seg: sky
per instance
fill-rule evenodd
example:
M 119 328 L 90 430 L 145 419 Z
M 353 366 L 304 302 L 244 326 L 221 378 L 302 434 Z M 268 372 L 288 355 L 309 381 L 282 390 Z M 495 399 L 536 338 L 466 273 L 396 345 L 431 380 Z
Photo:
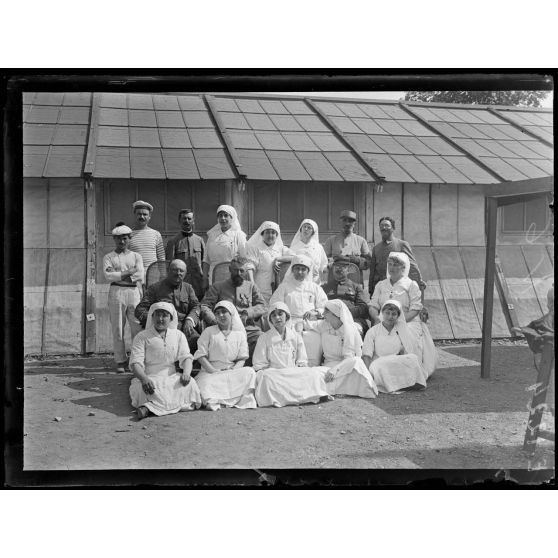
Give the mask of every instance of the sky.
M 358 98 L 380 100 L 384 99 L 393 100 L 399 100 L 404 98 L 406 91 L 391 91 L 387 92 L 369 91 L 360 91 L 340 92 L 336 91 L 334 92 L 282 92 L 276 94 L 287 95 L 307 96 L 318 97 L 335 97 Z M 550 92 L 547 98 L 542 103 L 542 107 L 547 108 L 552 108 L 553 92 Z

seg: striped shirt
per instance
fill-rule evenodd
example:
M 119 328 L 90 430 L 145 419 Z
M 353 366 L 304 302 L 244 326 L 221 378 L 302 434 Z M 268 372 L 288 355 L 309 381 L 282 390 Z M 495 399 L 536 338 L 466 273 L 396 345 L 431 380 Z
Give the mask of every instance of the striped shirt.
M 129 245 L 129 249 L 140 254 L 142 258 L 144 267 L 144 273 L 147 272 L 149 265 L 156 261 L 165 260 L 165 253 L 162 236 L 159 232 L 146 226 L 146 229 L 132 230 L 132 237 Z

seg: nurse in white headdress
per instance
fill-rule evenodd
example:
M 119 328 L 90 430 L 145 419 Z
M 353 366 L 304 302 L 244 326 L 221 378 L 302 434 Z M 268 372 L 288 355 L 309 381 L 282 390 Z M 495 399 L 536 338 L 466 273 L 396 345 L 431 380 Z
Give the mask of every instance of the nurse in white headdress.
M 347 395 L 368 398 L 375 398 L 378 392 L 377 386 L 362 359 L 362 340 L 353 318 L 348 308 L 342 300 L 335 299 L 326 301 L 324 312 L 324 319 L 317 323 L 316 329 L 321 335 L 321 343 L 323 351 L 324 361 L 321 367 L 328 392 L 332 395 Z
M 134 376 L 129 389 L 132 404 L 137 410 L 138 418 L 144 418 L 150 413 L 159 416 L 197 409 L 201 406 L 200 391 L 196 382 L 191 376 L 193 358 L 184 334 L 177 329 L 177 314 L 174 305 L 166 302 L 157 302 L 150 307 L 145 330 L 137 334 L 133 342 L 129 364 Z
M 288 306 L 293 324 L 296 330 L 301 333 L 305 344 L 309 365 L 316 366 L 320 364 L 322 355 L 321 336 L 314 329 L 313 322 L 321 318 L 323 310 L 328 299 L 322 288 L 311 280 L 312 260 L 306 255 L 295 255 L 292 260 L 291 265 L 285 276 L 285 278 L 271 297 L 270 303 L 283 302 Z
M 196 377 L 201 393 L 203 404 L 208 410 L 217 410 L 223 407 L 234 407 L 242 409 L 256 408 L 256 402 L 254 395 L 256 375 L 253 368 L 244 366 L 244 362 L 249 358 L 246 332 L 235 306 L 230 301 L 220 301 L 215 305 L 214 312 L 217 324 L 204 329 L 198 341 L 198 348 L 194 356 L 201 364 L 201 371 Z
M 320 368 L 308 366 L 305 346 L 301 336 L 291 325 L 291 317 L 289 308 L 283 301 L 271 304 L 268 314 L 270 329 L 259 337 L 253 356 L 253 366 L 257 372 L 256 399 L 259 406 L 272 406 L 279 407 L 307 403 L 317 403 L 323 398 L 330 399 Z
M 272 287 L 275 277 L 275 272 L 279 270 L 279 263 L 291 261 L 293 253 L 290 249 L 284 246 L 281 236 L 279 225 L 271 221 L 264 221 L 252 236 L 247 243 L 247 257 L 249 261 L 249 268 L 252 272 L 253 276 L 253 280 L 258 287 L 266 303 L 268 305 L 272 294 Z
M 323 247 L 319 241 L 319 230 L 318 225 L 313 219 L 304 219 L 301 223 L 290 245 L 290 249 L 294 254 L 306 255 L 310 257 L 313 265 L 311 278 L 316 284 L 321 284 L 321 277 L 328 265 L 328 259 Z
M 235 256 L 246 257 L 246 235 L 241 229 L 236 210 L 231 205 L 220 205 L 217 209 L 217 224 L 210 229 L 207 233 L 207 237 L 206 248 L 202 265 L 204 288 L 210 285 L 212 281 L 213 268 L 219 263 L 231 261 Z

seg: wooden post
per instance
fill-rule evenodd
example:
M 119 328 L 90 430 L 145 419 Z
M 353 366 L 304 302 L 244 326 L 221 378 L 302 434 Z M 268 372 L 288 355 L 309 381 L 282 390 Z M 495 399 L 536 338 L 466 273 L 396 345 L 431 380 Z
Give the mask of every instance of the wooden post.
M 481 366 L 481 378 L 490 378 L 491 356 L 491 345 L 493 313 L 493 300 L 495 272 L 496 240 L 497 226 L 497 212 L 498 204 L 497 199 L 488 197 L 486 200 L 486 215 L 487 219 L 486 228 L 486 257 L 484 289 L 482 333 Z
M 96 352 L 96 322 L 95 318 L 96 306 L 96 253 L 97 245 L 96 222 L 96 208 L 95 185 L 90 175 L 86 175 L 85 182 L 85 200 L 86 206 L 85 210 L 86 226 L 86 266 L 85 289 L 85 327 L 84 352 L 89 353 Z
M 241 178 L 233 182 L 232 191 L 232 206 L 236 209 L 241 227 L 243 231 L 249 234 L 248 228 L 249 224 L 248 212 L 249 210 L 247 181 Z

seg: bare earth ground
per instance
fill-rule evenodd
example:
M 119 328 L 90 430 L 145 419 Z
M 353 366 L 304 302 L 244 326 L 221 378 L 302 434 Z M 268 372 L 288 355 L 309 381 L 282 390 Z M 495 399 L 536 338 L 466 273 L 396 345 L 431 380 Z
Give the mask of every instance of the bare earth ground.
M 377 399 L 337 398 L 333 402 L 276 409 L 197 411 L 162 417 L 150 417 L 138 423 L 129 401 L 128 390 L 131 374 L 116 374 L 109 357 L 63 359 L 26 363 L 24 378 L 25 409 L 24 428 L 24 470 L 233 468 L 310 468 L 501 469 L 555 469 L 554 444 L 540 439 L 535 457 L 529 460 L 522 450 L 531 392 L 526 389 L 536 381 L 532 355 L 526 346 L 493 346 L 491 379 L 480 379 L 480 345 L 440 347 L 440 367 L 430 380 L 427 390 L 394 395 L 380 395 Z M 554 419 L 546 413 L 546 426 L 554 428 Z

